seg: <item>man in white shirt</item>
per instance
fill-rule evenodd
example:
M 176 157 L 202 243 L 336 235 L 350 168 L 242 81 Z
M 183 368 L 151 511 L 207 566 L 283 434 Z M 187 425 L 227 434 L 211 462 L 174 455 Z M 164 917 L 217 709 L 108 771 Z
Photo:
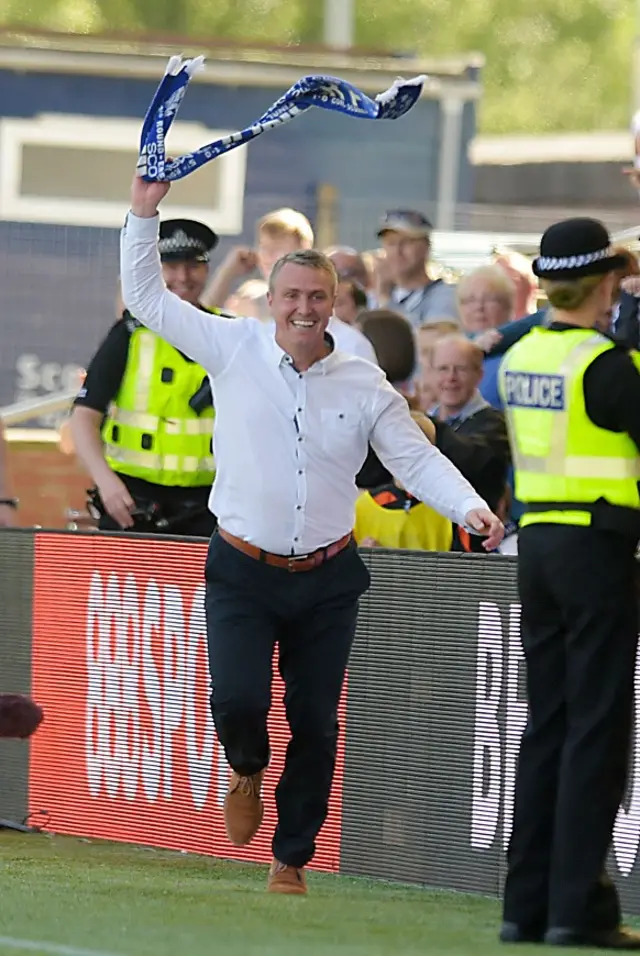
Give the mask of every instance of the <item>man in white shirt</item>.
M 337 349 L 350 355 L 358 356 L 374 363 L 378 364 L 374 347 L 360 329 L 348 324 L 333 314 L 329 320 L 327 330 L 333 339 Z M 258 314 L 257 306 L 255 311 L 247 310 L 242 312 L 243 315 L 258 318 L 267 323 L 271 331 L 275 334 L 276 328 L 272 317 L 264 318 Z M 233 301 L 229 301 L 225 304 L 232 312 L 236 312 Z M 266 301 L 268 294 L 268 284 L 264 282 L 264 297 Z M 267 301 L 267 309 L 270 310 Z
M 354 478 L 365 458 L 369 440 L 382 460 L 412 494 L 485 537 L 488 550 L 498 546 L 503 526 L 459 473 L 426 439 L 411 419 L 407 403 L 386 381 L 384 373 L 370 362 L 338 352 L 325 334 L 333 307 L 338 276 L 328 258 L 312 250 L 295 252 L 280 259 L 270 275 L 269 305 L 276 323 L 275 336 L 256 319 L 227 319 L 202 312 L 169 293 L 163 282 L 157 250 L 158 204 L 170 188 L 168 183 L 147 183 L 135 176 L 121 247 L 122 288 L 125 304 L 140 321 L 203 366 L 211 377 L 217 413 L 214 446 L 218 469 L 210 504 L 219 521 L 219 532 L 213 536 L 206 565 L 206 603 L 213 720 L 233 773 L 224 807 L 228 838 L 237 845 L 249 844 L 262 822 L 261 785 L 270 756 L 267 729 L 274 647 L 279 644 L 279 667 L 286 686 L 286 709 L 291 735 L 284 772 L 275 791 L 278 814 L 268 886 L 273 893 L 306 893 L 304 866 L 313 858 L 316 837 L 326 817 L 337 747 L 337 709 L 356 624 L 358 600 L 371 581 L 351 537 L 357 491 Z

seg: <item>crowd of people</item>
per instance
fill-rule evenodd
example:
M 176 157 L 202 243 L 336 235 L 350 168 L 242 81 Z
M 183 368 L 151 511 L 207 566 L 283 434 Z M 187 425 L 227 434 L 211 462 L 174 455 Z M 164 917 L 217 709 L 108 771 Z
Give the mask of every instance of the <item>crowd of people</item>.
M 340 351 L 376 362 L 407 401 L 423 432 L 459 469 L 504 521 L 508 532 L 499 550 L 514 553 L 521 507 L 514 495 L 509 447 L 497 374 L 505 353 L 526 333 L 546 320 L 547 309 L 528 259 L 514 250 L 495 248 L 491 261 L 453 280 L 432 257 L 432 225 L 420 211 L 395 209 L 380 216 L 375 253 L 337 245 L 322 250 L 334 264 L 338 278 L 337 296 L 327 331 Z M 91 509 L 102 530 L 144 530 L 209 537 L 216 523 L 207 508 L 208 492 L 216 474 L 209 441 L 216 411 L 205 371 L 172 348 L 161 356 L 158 339 L 138 324 L 118 298 L 118 318 L 90 363 L 70 420 L 62 426 L 62 450 L 78 454 L 97 486 Z M 166 220 L 161 224 L 159 246 L 165 283 L 181 298 L 207 311 L 258 319 L 273 326 L 268 300 L 268 280 L 274 265 L 282 255 L 314 248 L 315 236 L 307 216 L 293 209 L 283 208 L 266 214 L 255 224 L 255 245 L 233 247 L 214 269 L 209 259 L 220 241 L 211 228 L 191 220 Z M 483 544 L 413 497 L 395 481 L 371 449 L 359 474 L 354 534 L 360 546 L 434 550 L 480 550 Z M 621 286 L 640 273 L 637 258 L 627 249 L 619 248 L 625 266 L 617 272 L 618 291 L 611 332 L 628 347 L 638 346 L 637 298 Z M 192 435 L 176 435 L 167 451 L 175 458 L 172 469 L 158 465 L 156 425 L 166 413 L 181 418 L 186 399 Z M 141 357 L 163 365 L 161 374 L 171 379 L 162 395 L 150 388 L 143 397 L 138 364 Z M 0 521 L 6 525 L 17 522 L 16 510 L 1 506 Z M 142 428 L 133 421 L 142 412 L 147 417 Z
M 512 554 L 517 547 L 517 530 L 521 507 L 513 494 L 513 477 L 502 402 L 498 387 L 498 370 L 506 352 L 531 329 L 544 323 L 549 310 L 527 257 L 511 249 L 495 248 L 491 261 L 453 280 L 442 275 L 442 268 L 432 260 L 432 224 L 417 210 L 394 210 L 382 215 L 377 233 L 379 247 L 374 253 L 336 245 L 323 250 L 333 262 L 340 280 L 330 331 L 341 350 L 370 359 L 362 335 L 374 348 L 376 361 L 422 419 L 423 428 L 506 522 L 508 534 L 500 549 Z M 355 535 L 360 545 L 427 550 L 478 550 L 482 545 L 401 489 L 371 453 L 357 479 L 362 493 L 356 507 Z M 264 217 L 256 225 L 255 249 L 237 247 L 228 254 L 203 292 L 203 302 L 238 314 L 270 321 L 267 302 L 268 275 L 275 256 L 314 246 L 313 227 L 301 213 L 283 208 Z M 638 346 L 638 299 L 622 286 L 640 273 L 639 263 L 630 249 L 615 248 L 624 265 L 616 271 L 616 303 L 612 315 L 611 333 L 628 348 Z
M 511 251 L 496 252 L 494 263 L 473 271 L 454 285 L 431 260 L 431 223 L 418 211 L 393 211 L 381 217 L 376 254 L 338 245 L 324 250 L 338 275 L 337 296 L 327 330 L 339 351 L 366 359 L 382 367 L 390 380 L 405 397 L 425 434 L 438 445 L 505 520 L 510 517 L 509 458 L 505 426 L 497 403 L 484 393 L 487 379 L 487 351 L 499 341 L 497 330 L 534 308 L 536 287 L 527 259 Z M 102 530 L 143 530 L 209 536 L 216 522 L 207 510 L 208 492 L 216 473 L 209 443 L 215 409 L 205 370 L 172 349 L 163 350 L 158 340 L 129 314 L 118 296 L 117 319 L 88 366 L 70 421 L 61 426 L 61 448 L 78 455 L 97 487 L 90 507 Z M 161 223 L 159 245 L 164 281 L 181 299 L 210 312 L 253 317 L 273 326 L 268 300 L 268 280 L 275 263 L 284 255 L 314 248 L 314 231 L 306 215 L 285 207 L 263 216 L 256 224 L 254 247 L 234 247 L 214 269 L 209 261 L 219 239 L 206 225 L 190 220 L 166 220 Z M 354 532 L 360 545 L 423 549 L 476 549 L 482 546 L 398 486 L 371 450 L 356 481 L 360 490 Z M 159 424 L 167 414 L 188 419 L 180 428 L 193 434 L 159 438 Z M 152 372 L 141 375 L 140 363 L 160 363 L 165 389 L 151 389 Z M 156 454 L 161 443 L 168 456 Z

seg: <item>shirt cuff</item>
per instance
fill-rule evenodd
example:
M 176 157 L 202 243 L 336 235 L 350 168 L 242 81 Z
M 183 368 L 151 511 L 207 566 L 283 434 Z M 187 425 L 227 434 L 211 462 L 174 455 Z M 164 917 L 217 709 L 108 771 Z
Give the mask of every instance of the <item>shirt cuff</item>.
M 158 233 L 159 214 L 158 213 L 153 217 L 138 217 L 130 210 L 128 211 L 124 226 L 124 230 L 128 237 L 144 239 L 157 239 Z
M 470 511 L 480 509 L 491 510 L 486 502 L 478 496 L 474 496 L 465 500 L 462 505 L 460 511 L 460 525 L 471 534 L 479 534 L 476 530 L 465 524 L 464 520 L 466 516 Z

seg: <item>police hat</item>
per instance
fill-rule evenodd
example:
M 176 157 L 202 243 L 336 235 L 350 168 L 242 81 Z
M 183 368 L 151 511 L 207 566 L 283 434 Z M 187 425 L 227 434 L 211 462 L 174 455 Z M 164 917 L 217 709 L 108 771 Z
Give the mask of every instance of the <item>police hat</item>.
M 208 262 L 210 252 L 218 245 L 219 239 L 215 232 L 205 225 L 197 221 L 186 219 L 173 219 L 160 222 L 158 247 L 161 261 L 166 262 L 188 260 L 202 262 Z
M 625 261 L 624 257 L 613 253 L 609 234 L 603 223 L 595 219 L 579 217 L 565 220 L 555 223 L 546 230 L 541 239 L 540 254 L 532 263 L 533 272 L 536 276 L 546 279 L 575 279 L 592 275 L 600 275 L 624 267 Z

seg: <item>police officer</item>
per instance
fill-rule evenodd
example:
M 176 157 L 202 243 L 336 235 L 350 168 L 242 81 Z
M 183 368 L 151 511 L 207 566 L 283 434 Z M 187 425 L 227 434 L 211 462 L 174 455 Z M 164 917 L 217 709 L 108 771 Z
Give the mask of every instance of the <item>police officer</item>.
M 545 942 L 550 945 L 640 949 L 640 935 L 623 928 L 617 892 L 605 871 L 605 861 L 626 782 L 631 728 L 637 639 L 636 548 L 640 533 L 640 360 L 606 337 L 620 256 L 612 253 L 607 229 L 596 220 L 582 218 L 558 222 L 545 232 L 534 267 L 551 306 L 550 325 L 533 329 L 508 352 L 500 371 L 500 387 L 506 410 L 515 471 L 515 492 L 525 506 L 519 538 L 519 584 L 522 612 L 522 640 L 527 666 L 529 717 L 522 741 L 516 781 L 514 816 L 504 900 L 503 942 Z
M 204 369 L 137 322 L 126 310 L 99 347 L 90 364 L 70 420 L 75 449 L 97 486 L 101 530 L 165 531 L 174 534 L 209 536 L 215 528 L 215 518 L 208 509 L 208 498 L 215 472 L 212 448 L 214 411 L 208 378 Z M 216 234 L 203 223 L 182 219 L 164 221 L 160 227 L 159 249 L 164 280 L 168 288 L 188 303 L 198 305 L 207 280 L 209 255 L 218 242 Z

